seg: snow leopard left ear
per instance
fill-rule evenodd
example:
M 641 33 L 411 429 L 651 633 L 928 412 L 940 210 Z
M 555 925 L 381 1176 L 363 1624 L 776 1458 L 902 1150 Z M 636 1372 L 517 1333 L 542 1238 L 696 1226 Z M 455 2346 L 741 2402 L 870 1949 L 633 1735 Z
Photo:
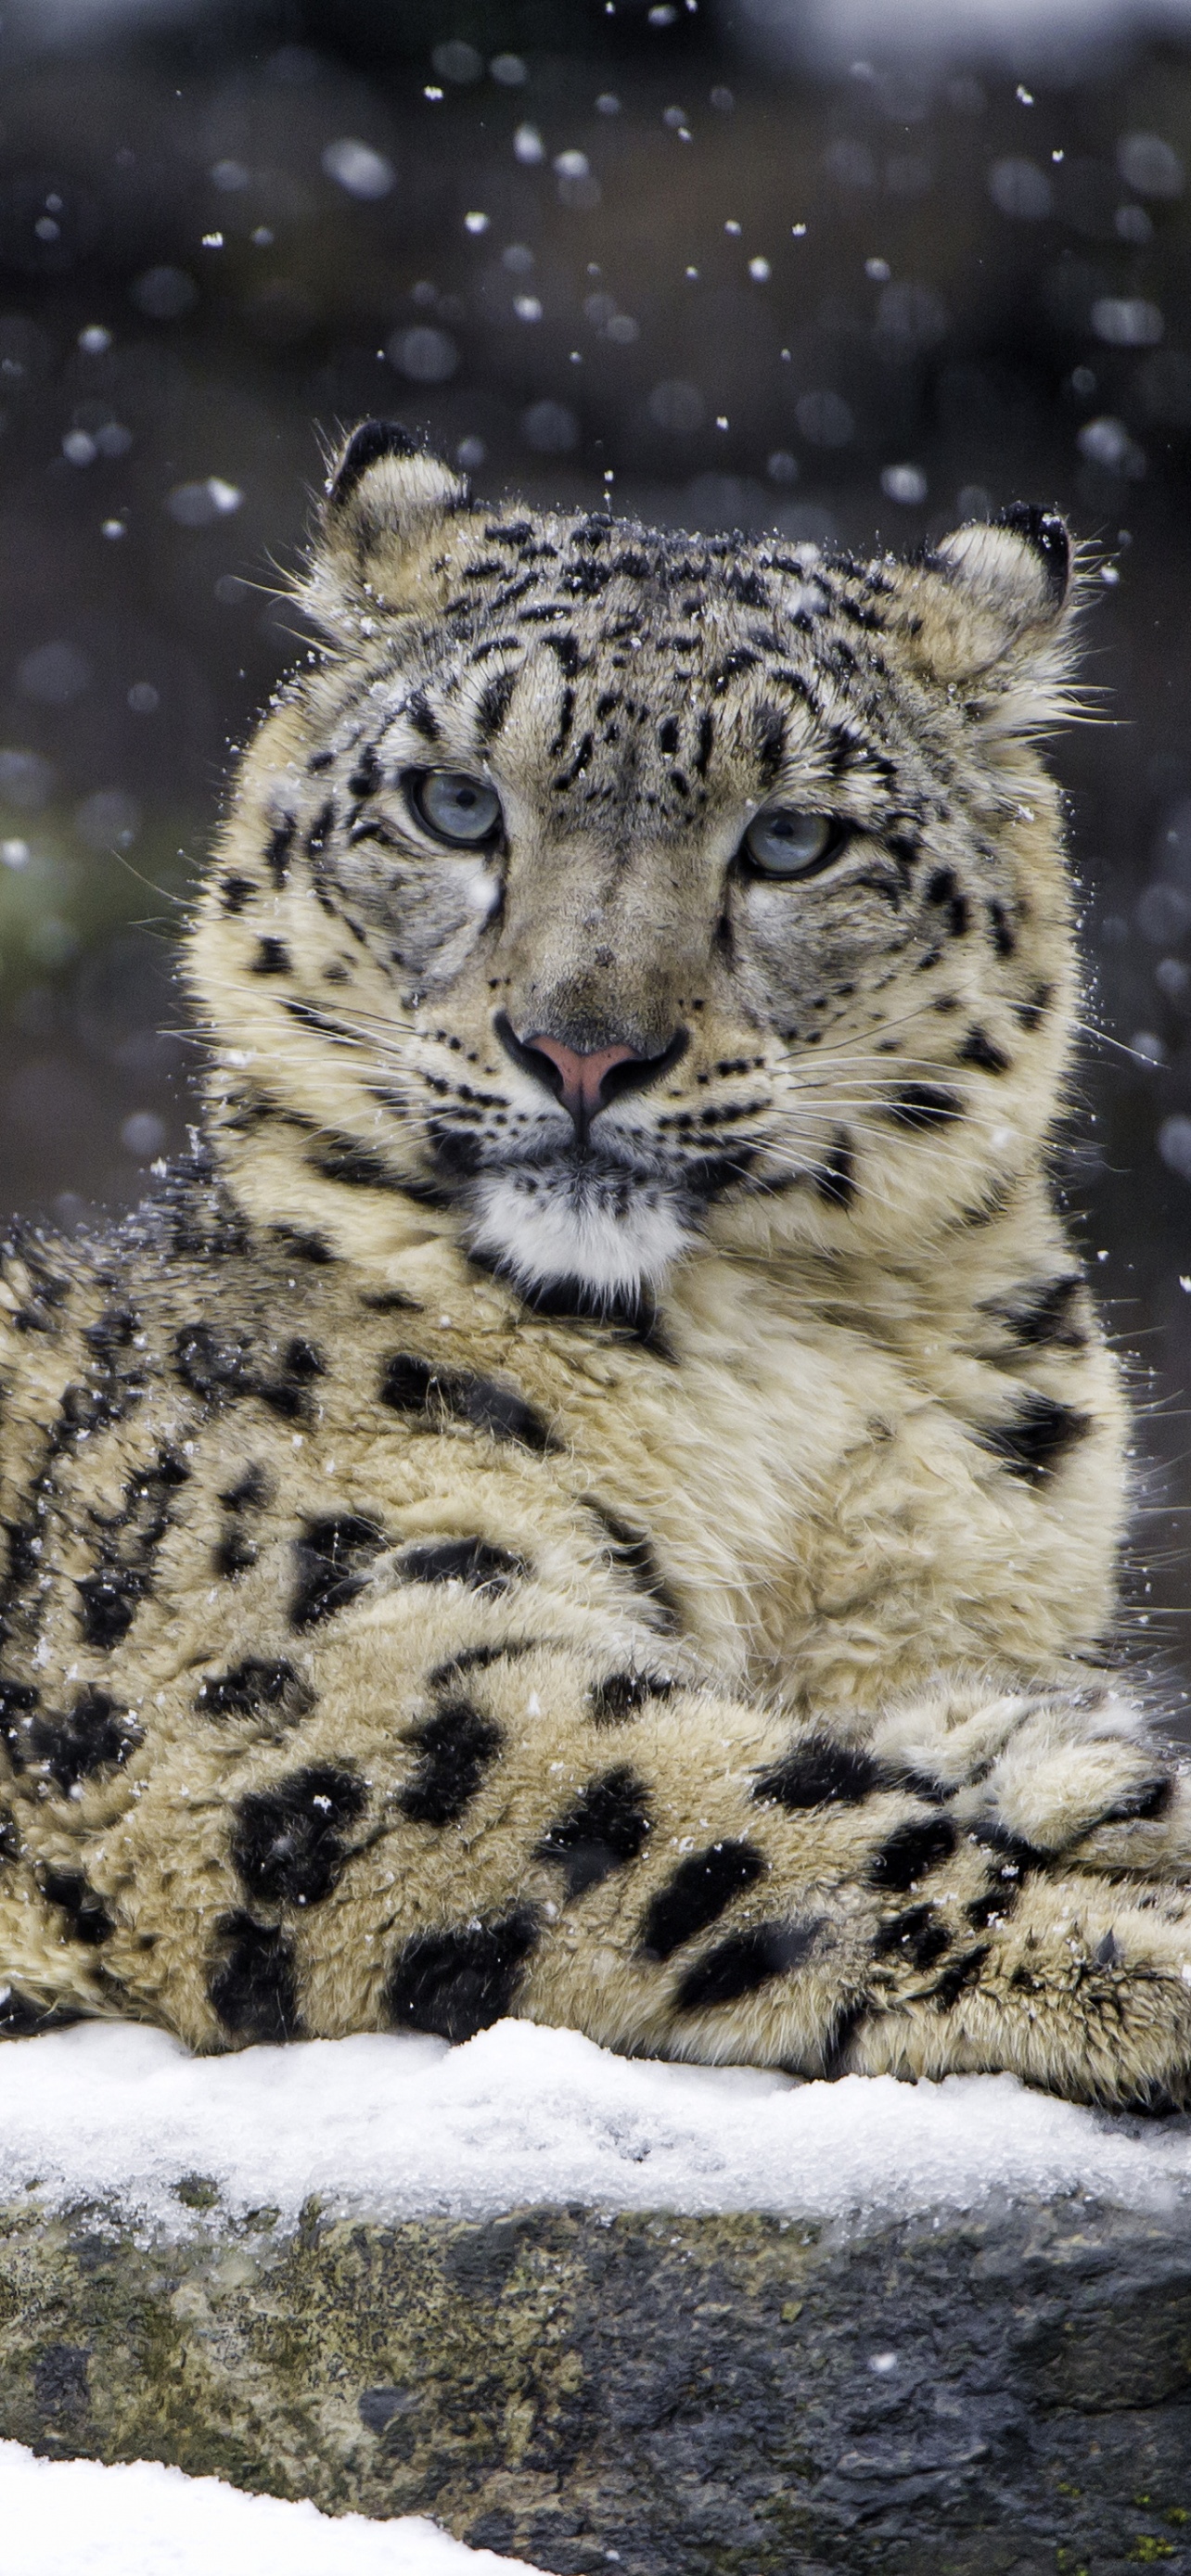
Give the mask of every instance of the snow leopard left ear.
M 471 504 L 468 481 L 399 424 L 375 419 L 359 427 L 333 461 L 326 483 L 320 523 L 301 597 L 309 615 L 338 637 L 356 636 L 371 607 L 411 607 L 426 577 L 445 523 Z
M 1056 510 L 1018 503 L 1001 511 L 991 522 L 970 522 L 942 540 L 911 574 L 903 600 L 906 639 L 916 658 L 944 683 L 988 682 L 995 688 L 1010 690 L 1029 675 L 1035 695 L 1049 684 L 1060 688 L 1068 666 L 1071 617 L 1073 552 L 1066 525 Z M 1022 720 L 1042 720 L 1040 704 Z

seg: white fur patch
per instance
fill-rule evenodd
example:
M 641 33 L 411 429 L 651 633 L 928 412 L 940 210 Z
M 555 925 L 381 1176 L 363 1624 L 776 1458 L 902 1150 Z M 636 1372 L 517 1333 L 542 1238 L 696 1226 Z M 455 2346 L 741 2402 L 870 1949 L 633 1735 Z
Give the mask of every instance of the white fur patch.
M 557 1280 L 580 1280 L 597 1294 L 609 1297 L 659 1287 L 667 1271 L 691 1240 L 666 1190 L 656 1182 L 578 1175 L 506 1172 L 483 1176 L 476 1186 L 471 1241 L 476 1253 L 497 1261 L 521 1283 L 535 1288 Z

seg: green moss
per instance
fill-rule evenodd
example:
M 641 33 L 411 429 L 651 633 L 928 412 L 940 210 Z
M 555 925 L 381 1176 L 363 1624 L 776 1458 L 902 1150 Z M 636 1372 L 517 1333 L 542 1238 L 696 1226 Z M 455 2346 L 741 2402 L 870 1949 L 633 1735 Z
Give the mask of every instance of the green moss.
M 212 2179 L 196 2174 L 191 2174 L 183 2177 L 174 2187 L 176 2197 L 187 2207 L 200 2210 L 208 2210 L 217 2205 L 220 2195 L 218 2186 Z
M 1039 2214 L 1027 2245 L 1017 2215 L 995 2223 L 881 2230 L 843 2242 L 755 2214 L 699 2219 L 539 2209 L 477 2222 L 333 2223 L 311 2202 L 290 2231 L 265 2207 L 235 2221 L 219 2214 L 205 2176 L 190 2175 L 178 2194 L 190 2233 L 145 2243 L 111 2208 L 0 2211 L 0 2431 L 58 2455 L 161 2459 L 253 2489 L 375 2515 L 431 2512 L 453 2531 L 571 2576 L 604 2576 L 613 2551 L 624 2576 L 800 2576 L 829 2564 L 856 2576 L 1000 2576 L 1010 2566 L 1086 2571 L 1183 2557 L 1180 2542 L 1136 2536 L 1132 2480 L 1144 2458 L 1148 2497 L 1177 2491 L 1186 2461 L 1173 2319 L 1184 2314 L 1186 2258 L 1148 2223 L 1114 2216 L 1091 2262 L 1088 2211 Z M 868 2362 L 885 2350 L 899 2355 L 895 2373 L 874 2378 Z M 941 2451 L 960 2463 L 941 2484 L 931 2464 Z M 1100 2438 L 1115 2409 L 1122 2433 Z

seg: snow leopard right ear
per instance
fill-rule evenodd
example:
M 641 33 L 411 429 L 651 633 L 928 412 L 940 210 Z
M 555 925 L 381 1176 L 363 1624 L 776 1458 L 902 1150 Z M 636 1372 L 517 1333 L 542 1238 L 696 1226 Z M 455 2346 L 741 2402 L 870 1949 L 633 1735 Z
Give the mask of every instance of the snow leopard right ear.
M 319 625 L 341 640 L 358 637 L 361 617 L 376 609 L 410 608 L 425 582 L 434 549 L 450 519 L 471 505 L 468 481 L 399 424 L 373 419 L 357 429 L 331 464 L 309 571 L 300 589 L 304 607 Z
M 1073 573 L 1073 549 L 1065 523 L 1056 510 L 1018 503 L 1000 511 L 992 521 L 968 523 L 941 540 L 907 571 L 899 616 L 909 653 L 932 677 L 950 687 L 974 690 L 995 731 L 1005 733 L 1036 730 L 1064 711 L 1080 585 Z

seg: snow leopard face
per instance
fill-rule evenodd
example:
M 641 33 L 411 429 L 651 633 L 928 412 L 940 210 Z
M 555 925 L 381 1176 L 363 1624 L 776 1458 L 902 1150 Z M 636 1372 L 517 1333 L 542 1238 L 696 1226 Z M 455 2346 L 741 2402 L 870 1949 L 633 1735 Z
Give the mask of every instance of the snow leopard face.
M 1053 799 L 1028 746 L 1060 683 L 1069 548 L 1060 521 L 1036 510 L 960 530 L 924 564 L 860 563 L 800 544 L 658 533 L 598 513 L 550 514 L 474 505 L 459 477 L 386 424 L 370 424 L 350 441 L 332 479 L 304 601 L 330 640 L 326 657 L 296 680 L 254 747 L 194 943 L 194 978 L 221 1045 L 228 1124 L 246 1136 L 279 1117 L 306 1133 L 310 1171 L 455 1211 L 467 1250 L 558 1310 L 608 1311 L 647 1297 L 694 1239 L 799 1239 L 826 1250 L 856 1231 L 888 1245 L 891 1230 L 1004 1193 L 1050 1110 L 1071 1000 L 1067 904 Z

